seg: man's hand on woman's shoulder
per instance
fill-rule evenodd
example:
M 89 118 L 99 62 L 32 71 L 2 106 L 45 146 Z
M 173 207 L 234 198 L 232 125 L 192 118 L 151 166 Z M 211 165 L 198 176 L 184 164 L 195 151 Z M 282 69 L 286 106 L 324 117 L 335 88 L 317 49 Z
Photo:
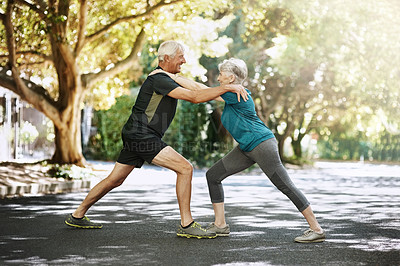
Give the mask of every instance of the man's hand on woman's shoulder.
M 228 84 L 223 86 L 227 87 L 227 90 L 231 92 L 236 93 L 238 98 L 238 102 L 240 102 L 240 97 L 241 97 L 245 100 L 243 101 L 247 101 L 249 97 L 249 94 L 243 86 L 239 84 Z

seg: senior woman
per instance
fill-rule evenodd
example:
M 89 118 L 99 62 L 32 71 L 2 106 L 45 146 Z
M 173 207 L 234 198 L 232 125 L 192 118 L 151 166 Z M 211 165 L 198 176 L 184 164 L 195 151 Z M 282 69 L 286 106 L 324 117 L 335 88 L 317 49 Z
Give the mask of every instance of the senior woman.
M 259 166 L 277 188 L 290 199 L 297 208 L 303 215 L 308 223 L 310 228 L 301 235 L 295 238 L 295 242 L 307 243 L 318 242 L 323 242 L 326 237 L 325 233 L 319 224 L 315 216 L 307 199 L 301 191 L 294 185 L 280 159 L 277 142 L 272 132 L 259 118 L 256 113 L 254 103 L 251 97 L 246 101 L 240 101 L 235 93 L 227 92 L 214 100 L 225 101 L 225 105 L 221 119 L 223 125 L 239 144 L 239 145 L 211 167 L 206 174 L 209 192 L 215 215 L 215 221 L 208 226 L 207 230 L 215 232 L 219 236 L 229 236 L 230 228 L 225 219 L 224 202 L 224 194 L 223 187 L 221 182 L 227 177 L 244 170 L 257 163 Z M 218 66 L 219 72 L 218 80 L 221 85 L 232 84 L 242 84 L 247 77 L 247 67 L 244 61 L 239 59 L 232 58 L 228 60 L 225 60 Z M 206 86 L 179 76 L 170 74 L 173 79 L 182 86 L 187 88 L 194 89 L 206 88 Z

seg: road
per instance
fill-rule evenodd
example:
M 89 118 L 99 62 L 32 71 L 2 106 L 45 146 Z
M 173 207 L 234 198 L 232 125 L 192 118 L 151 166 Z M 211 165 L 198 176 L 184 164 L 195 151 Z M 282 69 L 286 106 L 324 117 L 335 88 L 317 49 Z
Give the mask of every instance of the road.
M 400 165 L 376 165 L 370 164 L 318 162 L 316 168 L 302 169 L 288 169 L 293 181 L 305 193 L 328 237 L 326 242 L 315 244 L 295 244 L 292 239 L 308 228 L 306 222 L 288 199 L 275 188 L 263 174 L 255 172 L 232 176 L 224 181 L 227 219 L 232 231 L 231 236 L 212 239 L 188 239 L 176 237 L 176 227 L 180 220 L 175 193 L 175 177 L 172 172 L 149 166 L 134 171 L 122 186 L 108 194 L 89 211 L 88 217 L 105 225 L 101 230 L 86 230 L 70 228 L 64 225 L 64 218 L 83 200 L 87 192 L 28 197 L 0 200 L 0 265 L 7 265 L 353 265 L 400 265 Z M 196 171 L 193 179 L 192 212 L 195 219 L 203 225 L 212 221 L 213 215 L 203 171 Z

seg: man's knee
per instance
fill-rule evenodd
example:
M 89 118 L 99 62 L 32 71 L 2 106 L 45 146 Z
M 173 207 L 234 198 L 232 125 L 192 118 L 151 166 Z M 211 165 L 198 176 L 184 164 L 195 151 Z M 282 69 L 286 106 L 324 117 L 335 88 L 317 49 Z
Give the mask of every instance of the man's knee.
M 108 182 L 108 186 L 112 188 L 112 189 L 118 187 L 122 185 L 125 179 L 121 180 L 122 179 L 109 179 Z
M 194 169 L 192 164 L 190 162 L 186 161 L 184 162 L 182 162 L 179 166 L 179 167 L 176 172 L 184 175 L 190 175 L 190 177 L 193 173 L 193 169 Z
M 128 175 L 127 173 L 117 172 L 118 171 L 114 171 L 103 181 L 107 182 L 106 185 L 112 189 L 121 186 L 127 177 Z

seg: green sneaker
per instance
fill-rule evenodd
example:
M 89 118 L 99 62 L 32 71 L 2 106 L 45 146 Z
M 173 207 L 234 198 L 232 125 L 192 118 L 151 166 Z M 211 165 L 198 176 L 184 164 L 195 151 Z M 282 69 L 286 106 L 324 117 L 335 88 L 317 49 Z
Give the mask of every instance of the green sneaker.
M 221 228 L 215 225 L 213 221 L 207 228 L 207 231 L 216 233 L 216 236 L 229 236 L 230 232 L 230 228 L 228 224 L 225 227 Z
M 72 227 L 86 229 L 99 229 L 103 227 L 103 225 L 98 223 L 91 222 L 90 219 L 85 216 L 81 219 L 74 218 L 71 213 L 65 220 L 65 224 Z
M 215 232 L 210 232 L 205 229 L 201 227 L 201 225 L 196 222 L 193 222 L 190 227 L 186 228 L 184 228 L 180 225 L 179 225 L 177 233 L 177 236 L 181 237 L 192 238 L 199 238 L 197 239 L 206 238 L 215 238 L 216 236 Z
M 312 243 L 321 242 L 325 241 L 326 237 L 325 232 L 319 233 L 316 232 L 311 229 L 309 229 L 303 233 L 304 234 L 300 236 L 295 238 L 294 240 L 295 242 L 304 243 Z

